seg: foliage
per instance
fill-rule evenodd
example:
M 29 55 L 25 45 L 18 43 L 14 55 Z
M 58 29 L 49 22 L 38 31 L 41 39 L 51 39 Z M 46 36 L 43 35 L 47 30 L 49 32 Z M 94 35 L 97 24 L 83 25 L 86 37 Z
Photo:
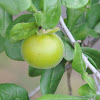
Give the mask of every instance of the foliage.
M 60 37 L 63 42 L 64 46 L 64 54 L 63 59 L 58 65 L 53 68 L 47 69 L 37 69 L 30 65 L 27 67 L 29 68 L 28 73 L 30 77 L 32 77 L 41 76 L 40 85 L 42 96 L 36 100 L 70 100 L 87 100 L 93 98 L 95 99 L 93 100 L 98 100 L 100 99 L 100 95 L 97 95 L 96 92 L 95 83 L 93 79 L 89 74 L 93 74 L 82 59 L 82 53 L 84 53 L 87 58 L 90 62 L 96 69 L 100 69 L 100 51 L 87 47 L 80 47 L 83 45 L 76 43 L 75 42 L 74 47 L 73 47 L 68 38 L 64 33 L 63 28 L 62 31 L 60 30 L 56 27 L 59 22 L 59 21 L 61 14 L 61 4 L 65 6 L 67 8 L 66 10 L 67 18 L 64 19 L 66 25 L 76 40 L 81 40 L 83 43 L 84 39 L 88 36 L 91 36 L 95 38 L 98 38 L 100 33 L 100 5 L 99 0 L 0 0 L 0 52 L 1 54 L 4 50 L 8 57 L 14 60 L 23 61 L 24 61 L 21 50 L 22 46 L 22 41 L 30 37 L 35 34 L 39 35 L 39 36 L 47 34 L 52 34 L 54 33 Z M 58 95 L 54 95 L 55 92 L 63 75 L 65 71 L 65 67 L 66 62 L 70 62 L 71 65 L 72 63 L 72 68 L 80 74 L 82 78 L 87 84 L 81 86 L 78 90 L 79 96 Z M 0 100 L 29 100 L 28 94 L 26 90 L 23 88 L 14 84 L 10 84 L 6 83 L 7 84 L 0 84 Z M 21 12 L 22 12 L 27 10 L 30 14 L 24 14 L 13 20 L 13 15 L 17 15 Z
M 29 100 L 28 94 L 26 90 L 23 88 L 14 84 L 4 83 L 6 84 L 0 84 L 0 100 Z
M 73 99 L 78 100 L 88 100 L 88 98 L 84 97 L 73 96 L 65 95 L 54 95 L 51 94 L 43 96 L 36 100 L 59 100 L 57 99 L 64 100 L 75 100 Z
M 9 13 L 15 15 L 13 14 L 17 14 L 28 9 L 29 8 L 31 4 L 31 0 L 8 0 L 10 1 L 6 0 L 0 0 L 0 7 L 1 7 L 7 11 Z
M 41 0 L 40 5 L 40 6 L 42 10 L 43 11 L 39 11 L 35 12 L 34 16 L 35 16 L 36 21 L 38 25 L 43 27 L 45 29 L 54 28 L 57 24 L 59 21 L 59 20 L 61 13 L 61 7 L 60 0 L 51 0 L 49 4 L 48 2 L 50 1 L 48 0 Z
M 40 82 L 41 90 L 41 91 L 43 95 L 47 94 L 51 94 L 55 92 L 60 81 L 63 74 L 64 74 L 65 70 L 65 62 L 67 61 L 63 60 L 60 64 L 55 67 L 54 68 L 45 70 L 43 74 L 42 73 Z

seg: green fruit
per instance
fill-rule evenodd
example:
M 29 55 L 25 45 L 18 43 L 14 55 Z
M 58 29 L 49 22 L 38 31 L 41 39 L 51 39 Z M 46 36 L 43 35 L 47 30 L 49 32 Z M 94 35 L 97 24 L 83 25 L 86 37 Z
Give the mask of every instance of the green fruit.
M 54 67 L 60 63 L 63 57 L 64 51 L 64 46 L 62 40 L 55 34 L 47 34 L 39 36 L 36 34 L 23 41 L 22 46 L 22 55 L 25 61 L 32 66 L 36 68 L 43 69 L 45 69 Z

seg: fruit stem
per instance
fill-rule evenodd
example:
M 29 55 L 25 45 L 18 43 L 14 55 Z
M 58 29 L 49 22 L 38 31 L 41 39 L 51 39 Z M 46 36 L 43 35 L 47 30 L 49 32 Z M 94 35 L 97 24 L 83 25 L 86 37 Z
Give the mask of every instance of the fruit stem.
M 50 34 L 55 33 L 60 30 L 59 27 L 56 27 L 52 29 L 46 29 L 48 30 L 42 29 L 41 28 L 38 32 L 37 30 L 37 35 L 40 36 L 46 34 Z

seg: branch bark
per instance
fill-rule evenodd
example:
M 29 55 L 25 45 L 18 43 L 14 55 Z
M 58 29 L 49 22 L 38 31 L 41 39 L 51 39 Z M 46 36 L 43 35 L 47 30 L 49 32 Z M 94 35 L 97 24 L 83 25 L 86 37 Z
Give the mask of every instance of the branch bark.
M 74 38 L 69 30 L 65 24 L 62 17 L 60 17 L 60 23 L 65 32 L 69 38 L 73 46 L 74 46 L 75 41 L 76 42 Z M 100 74 L 95 68 L 88 60 L 84 54 L 82 54 L 82 57 L 85 63 L 90 70 L 100 79 Z
M 72 91 L 71 84 L 71 75 L 72 69 L 71 64 L 68 70 L 67 68 L 67 80 L 68 92 L 69 95 L 72 95 Z

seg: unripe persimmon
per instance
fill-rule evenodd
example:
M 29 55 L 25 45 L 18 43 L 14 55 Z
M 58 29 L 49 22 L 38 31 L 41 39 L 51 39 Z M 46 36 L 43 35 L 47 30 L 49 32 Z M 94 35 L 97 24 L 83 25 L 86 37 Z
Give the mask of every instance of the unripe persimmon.
M 46 69 L 54 67 L 60 63 L 63 57 L 64 51 L 64 46 L 62 41 L 59 36 L 58 36 L 55 34 L 47 34 L 39 36 L 36 34 L 32 36 L 24 40 L 23 39 L 21 50 L 22 48 L 22 55 L 25 61 L 32 66 L 36 68 L 42 69 Z

